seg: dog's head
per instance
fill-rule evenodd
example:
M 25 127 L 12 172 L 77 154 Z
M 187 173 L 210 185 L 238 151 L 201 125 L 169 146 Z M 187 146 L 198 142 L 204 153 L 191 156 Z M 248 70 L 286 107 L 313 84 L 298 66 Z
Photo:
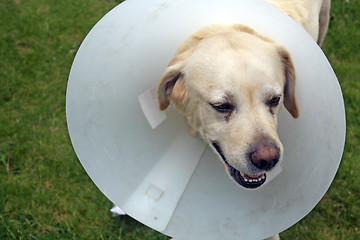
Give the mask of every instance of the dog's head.
M 237 25 L 235 26 L 212 26 L 201 30 L 186 40 L 178 50 L 176 55 L 169 64 L 159 84 L 158 95 L 161 110 L 166 109 L 170 103 L 174 104 L 178 110 L 184 113 L 190 126 L 207 142 L 220 157 L 229 175 L 238 183 L 247 188 L 256 188 L 263 184 L 266 178 L 266 172 L 272 169 L 282 158 L 283 148 L 277 133 L 277 117 L 282 103 L 295 119 L 299 115 L 295 95 L 295 71 L 289 53 L 282 47 L 245 26 Z

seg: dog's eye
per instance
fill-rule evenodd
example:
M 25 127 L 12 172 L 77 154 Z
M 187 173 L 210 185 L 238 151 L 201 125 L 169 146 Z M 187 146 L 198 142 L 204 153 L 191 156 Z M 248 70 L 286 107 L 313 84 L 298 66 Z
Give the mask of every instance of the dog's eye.
M 210 103 L 211 106 L 217 111 L 223 113 L 231 113 L 235 108 L 235 106 L 230 103 L 224 103 L 216 104 L 218 103 L 214 104 Z
M 280 96 L 276 96 L 272 98 L 268 103 L 269 106 L 271 107 L 275 107 L 279 105 L 280 100 Z

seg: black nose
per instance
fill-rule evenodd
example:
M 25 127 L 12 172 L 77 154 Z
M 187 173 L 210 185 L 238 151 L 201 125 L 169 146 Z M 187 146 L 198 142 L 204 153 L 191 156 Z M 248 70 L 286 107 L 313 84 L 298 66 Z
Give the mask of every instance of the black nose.
M 269 170 L 274 167 L 279 160 L 280 155 L 280 151 L 278 147 L 274 144 L 270 144 L 264 145 L 266 144 L 262 144 L 258 146 L 254 149 L 254 150 L 250 152 L 250 159 L 253 165 L 262 170 Z

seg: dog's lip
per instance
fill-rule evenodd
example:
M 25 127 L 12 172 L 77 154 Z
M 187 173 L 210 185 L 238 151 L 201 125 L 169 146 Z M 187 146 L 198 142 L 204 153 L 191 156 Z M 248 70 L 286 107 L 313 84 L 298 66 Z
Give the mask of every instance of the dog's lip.
M 245 181 L 256 182 L 261 181 L 265 176 L 266 178 L 266 173 L 262 173 L 254 175 L 247 174 L 243 173 L 240 170 L 240 174 L 244 179 Z
M 266 180 L 266 173 L 264 172 L 257 174 L 247 174 L 240 171 L 230 165 L 226 159 L 219 145 L 215 142 L 212 143 L 212 144 L 221 157 L 225 164 L 228 172 L 235 181 L 242 186 L 246 188 L 252 188 L 252 189 L 260 187 Z
M 224 161 L 227 167 L 227 169 L 232 178 L 239 184 L 244 187 L 253 189 L 256 188 L 260 187 L 261 185 L 265 183 L 266 179 L 266 172 L 254 175 L 246 174 L 241 172 L 233 167 L 225 160 Z

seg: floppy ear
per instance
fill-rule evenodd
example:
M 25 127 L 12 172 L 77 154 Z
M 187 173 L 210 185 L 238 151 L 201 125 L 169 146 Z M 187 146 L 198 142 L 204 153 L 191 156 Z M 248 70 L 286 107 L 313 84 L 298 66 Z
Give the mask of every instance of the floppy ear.
M 184 74 L 182 73 L 183 65 L 184 65 L 182 61 L 173 65 L 169 65 L 159 83 L 157 92 L 158 96 L 160 110 L 165 110 L 169 105 L 171 100 L 179 109 L 183 109 L 185 104 L 186 90 L 184 78 Z M 173 59 L 170 64 L 175 60 Z
M 175 57 L 170 61 L 169 65 L 159 83 L 158 88 L 158 97 L 160 110 L 165 110 L 171 102 L 175 104 L 178 108 L 182 110 L 186 103 L 186 92 L 185 77 L 186 77 L 182 71 L 185 65 L 185 60 L 189 57 L 200 42 L 205 38 L 214 34 L 224 31 L 224 27 L 219 25 L 214 25 L 209 27 L 205 27 L 185 40 L 182 44 L 178 49 Z
M 299 112 L 296 97 L 295 86 L 296 88 L 296 78 L 295 69 L 288 51 L 283 48 L 281 48 L 280 53 L 283 65 L 284 65 L 285 82 L 284 91 L 284 105 L 285 107 L 294 118 L 296 118 L 299 116 Z

